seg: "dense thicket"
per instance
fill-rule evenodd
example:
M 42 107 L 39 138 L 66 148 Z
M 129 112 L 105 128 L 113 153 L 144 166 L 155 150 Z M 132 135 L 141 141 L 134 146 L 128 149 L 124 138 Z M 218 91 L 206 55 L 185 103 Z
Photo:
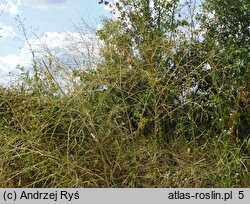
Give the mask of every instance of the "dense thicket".
M 103 62 L 99 64 L 97 72 L 102 76 L 101 83 L 106 83 L 111 97 L 120 98 L 112 103 L 123 104 L 127 107 L 122 107 L 121 115 L 125 118 L 125 111 L 129 117 L 131 132 L 141 130 L 143 135 L 151 129 L 151 134 L 170 138 L 177 133 L 190 138 L 195 138 L 204 135 L 209 137 L 224 133 L 233 140 L 243 139 L 242 141 L 249 138 L 250 127 L 249 118 L 249 41 L 249 26 L 250 18 L 248 1 L 205 1 L 202 5 L 202 11 L 195 13 L 194 1 L 188 1 L 184 3 L 177 1 L 145 1 L 121 1 L 112 6 L 113 11 L 119 20 L 106 20 L 103 29 L 98 32 L 99 36 L 105 42 L 105 46 L 102 50 Z
M 103 20 L 103 27 L 96 33 L 102 42 L 97 63 L 84 70 L 74 69 L 64 66 L 50 53 L 50 58 L 33 62 L 33 71 L 25 72 L 23 67 L 20 83 L 0 90 L 0 183 L 0 187 L 249 187 L 250 119 L 250 70 L 249 39 L 250 5 L 248 0 L 204 0 L 201 5 L 191 0 L 185 2 L 176 0 L 122 0 L 114 2 L 100 1 L 110 8 L 114 18 Z M 73 83 L 66 89 L 66 83 L 57 81 L 66 73 L 71 73 L 68 83 Z

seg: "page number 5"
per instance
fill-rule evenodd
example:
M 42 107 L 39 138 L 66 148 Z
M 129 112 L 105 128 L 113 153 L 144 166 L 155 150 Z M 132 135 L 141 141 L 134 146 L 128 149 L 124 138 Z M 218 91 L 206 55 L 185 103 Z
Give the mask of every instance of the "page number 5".
M 239 191 L 238 197 L 239 199 L 243 199 L 244 197 L 244 191 Z

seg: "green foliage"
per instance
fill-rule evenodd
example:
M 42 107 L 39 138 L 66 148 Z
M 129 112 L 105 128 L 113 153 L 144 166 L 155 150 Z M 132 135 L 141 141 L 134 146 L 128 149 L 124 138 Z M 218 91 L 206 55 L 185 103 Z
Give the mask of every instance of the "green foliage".
M 182 4 L 178 1 L 155 1 L 152 8 L 148 0 L 136 1 L 122 1 L 118 7 L 119 19 L 104 19 L 103 28 L 96 32 L 104 44 L 100 51 L 100 61 L 91 69 L 82 71 L 78 69 L 73 71 L 70 80 L 79 81 L 66 90 L 60 84 L 56 74 L 60 72 L 66 73 L 67 67 L 59 66 L 53 68 L 51 60 L 49 65 L 33 62 L 33 71 L 27 72 L 22 68 L 21 80 L 20 84 L 7 88 L 0 87 L 0 136 L 1 140 L 0 151 L 0 187 L 249 187 L 250 118 L 249 99 L 249 36 L 245 27 L 249 21 L 249 1 L 204 1 L 202 14 L 197 15 L 203 37 L 199 37 L 189 20 L 181 14 L 181 9 L 187 4 Z M 185 34 L 185 29 L 191 30 L 192 38 Z M 215 12 L 213 17 L 207 17 L 207 12 Z
M 236 46 L 238 38 L 235 37 L 239 29 L 229 29 L 235 25 L 231 25 L 224 19 L 231 18 L 231 9 L 225 11 L 225 5 L 221 1 L 215 8 L 213 3 L 208 1 L 204 5 L 204 12 L 214 12 L 218 13 L 219 19 L 207 19 L 205 14 L 201 19 L 201 28 L 206 30 L 203 41 L 196 37 L 191 39 L 183 38 L 182 32 L 178 34 L 179 26 L 190 25 L 177 22 L 186 22 L 185 18 L 181 18 L 179 7 L 183 6 L 176 1 L 169 3 L 169 1 L 155 1 L 153 8 L 149 8 L 149 1 L 135 1 L 124 3 L 125 11 L 127 24 L 123 25 L 124 19 L 117 21 L 104 21 L 104 28 L 97 32 L 105 44 L 101 52 L 104 61 L 98 65 L 98 69 L 101 79 L 100 83 L 107 82 L 110 89 L 108 93 L 120 98 L 119 104 L 125 104 L 129 107 L 128 114 L 135 128 L 142 127 L 140 120 L 149 121 L 142 126 L 147 130 L 153 130 L 151 134 L 161 138 L 171 138 L 174 130 L 178 132 L 184 129 L 178 127 L 192 127 L 183 132 L 187 138 L 195 138 L 201 135 L 211 135 L 214 131 L 218 133 L 229 132 L 233 129 L 236 139 L 241 138 L 243 141 L 249 137 L 249 113 L 247 109 L 249 102 L 249 87 L 248 83 L 249 77 L 249 60 L 245 52 L 249 35 L 243 35 L 244 43 Z M 240 16 L 240 10 L 237 17 L 234 13 L 235 21 L 241 24 L 247 23 Z M 119 94 L 113 89 L 113 83 L 119 88 Z M 229 39 L 225 34 L 226 30 L 232 32 Z M 180 39 L 173 44 L 173 36 Z M 162 22 L 172 22 L 173 30 L 171 26 Z M 240 115 L 233 119 L 229 116 L 234 117 L 234 112 Z M 229 40 L 230 49 L 224 42 Z M 151 99 L 145 103 L 145 98 Z M 233 126 L 231 120 L 234 120 Z M 247 5 L 242 8 L 246 9 Z M 157 11 L 161 12 L 156 15 Z
M 249 53 L 250 49 L 249 45 L 250 43 L 250 32 L 249 28 L 250 14 L 249 12 L 250 8 L 249 2 L 244 0 L 230 1 L 212 1 L 208 0 L 203 5 L 205 12 L 214 14 L 212 18 L 208 18 L 205 13 L 203 17 L 203 26 L 207 31 L 204 36 L 205 38 L 204 43 L 207 49 L 213 49 L 217 54 L 215 61 L 219 69 L 215 75 L 215 77 L 219 77 L 218 84 L 223 90 L 218 96 L 222 101 L 220 110 L 227 113 L 224 118 L 227 122 L 229 132 L 233 131 L 233 133 L 244 139 L 248 139 L 250 130 L 249 110 L 250 86 L 249 82 L 250 76 L 250 57 Z M 229 113 L 231 117 L 228 116 Z

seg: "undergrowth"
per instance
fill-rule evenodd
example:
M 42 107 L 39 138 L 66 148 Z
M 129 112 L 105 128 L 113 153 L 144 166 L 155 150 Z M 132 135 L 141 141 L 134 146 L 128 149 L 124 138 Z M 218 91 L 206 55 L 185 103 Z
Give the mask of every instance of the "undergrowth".
M 162 102 L 158 103 L 159 95 L 166 97 L 162 90 L 153 90 L 146 79 L 137 74 L 125 73 L 125 77 L 131 77 L 131 79 L 107 84 L 109 90 L 100 90 L 95 85 L 104 77 L 103 73 L 98 80 L 98 74 L 91 74 L 94 78 L 80 87 L 65 96 L 53 94 L 38 94 L 18 88 L 1 88 L 0 133 L 1 140 L 0 155 L 0 187 L 7 187 L 249 187 L 250 182 L 249 178 L 249 144 L 247 140 L 239 141 L 235 139 L 236 135 L 218 129 L 217 118 L 209 119 L 202 107 L 188 107 L 173 103 L 172 107 Z M 136 90 L 139 83 L 147 83 L 143 90 L 145 91 Z M 159 109 L 155 117 L 155 104 Z M 221 117 L 220 112 L 212 113 L 217 114 Z M 143 82 L 139 82 L 139 77 Z M 200 111 L 198 116 L 196 111 Z
M 247 35 L 238 41 L 233 37 L 216 30 L 216 25 L 205 19 L 203 25 L 208 32 L 203 35 L 203 39 L 186 37 L 177 26 L 185 26 L 187 22 L 176 21 L 176 25 L 163 23 L 172 16 L 167 15 L 155 24 L 149 15 L 144 1 L 136 1 L 141 12 L 131 13 L 132 28 L 127 28 L 122 21 L 104 20 L 103 27 L 97 33 L 103 45 L 99 50 L 99 60 L 87 69 L 70 69 L 52 54 L 48 52 L 49 59 L 33 59 L 32 70 L 26 71 L 21 67 L 20 80 L 14 85 L 0 88 L 0 187 L 147 187 L 250 187 L 250 141 L 249 76 L 249 53 L 247 47 Z M 69 74 L 68 81 L 61 81 L 60 73 Z M 166 12 L 172 13 L 169 7 L 165 7 Z M 149 26 L 146 22 L 153 22 Z

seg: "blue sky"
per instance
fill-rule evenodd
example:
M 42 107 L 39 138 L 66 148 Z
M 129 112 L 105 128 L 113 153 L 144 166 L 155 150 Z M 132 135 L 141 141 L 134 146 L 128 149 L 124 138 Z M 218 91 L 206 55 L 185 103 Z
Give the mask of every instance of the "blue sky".
M 52 41 L 53 37 L 58 38 L 64 33 L 67 32 L 73 33 L 77 32 L 74 25 L 77 25 L 82 22 L 82 19 L 90 25 L 96 27 L 100 22 L 101 17 L 108 17 L 111 15 L 104 9 L 103 5 L 98 4 L 98 0 L 0 0 L 0 36 L 2 36 L 0 39 L 0 81 L 5 77 L 10 70 L 15 68 L 15 63 L 17 63 L 25 57 L 25 41 L 22 34 L 18 28 L 18 23 L 16 20 L 17 14 L 24 24 L 28 35 L 35 31 L 36 35 L 41 37 L 45 32 Z M 30 39 L 35 38 L 31 34 Z
M 93 28 L 100 27 L 101 19 L 104 17 L 112 17 L 110 13 L 111 5 L 104 7 L 104 4 L 98 4 L 99 0 L 0 0 L 0 83 L 8 81 L 10 73 L 15 73 L 17 64 L 23 67 L 30 67 L 33 58 L 32 53 L 35 50 L 37 54 L 37 59 L 40 59 L 45 56 L 41 53 L 41 49 L 48 48 L 51 50 L 56 51 L 55 56 L 65 56 L 70 57 L 75 61 L 77 53 L 85 54 L 86 51 L 89 56 L 96 56 L 97 44 L 100 42 L 95 37 L 95 39 L 88 35 L 87 30 L 85 31 L 86 26 L 81 26 L 79 31 L 79 24 L 85 22 Z M 17 16 L 24 25 L 29 41 L 26 41 L 23 34 L 18 27 L 20 25 L 18 21 L 16 21 Z M 203 0 L 195 0 L 196 3 Z M 32 52 L 29 45 L 32 44 Z M 118 2 L 120 0 L 114 0 L 114 2 Z M 118 16 L 114 15 L 112 16 L 115 18 Z M 79 59 L 82 60 L 82 55 Z M 78 25 L 78 31 L 76 28 Z M 186 12 L 185 8 L 183 11 Z

